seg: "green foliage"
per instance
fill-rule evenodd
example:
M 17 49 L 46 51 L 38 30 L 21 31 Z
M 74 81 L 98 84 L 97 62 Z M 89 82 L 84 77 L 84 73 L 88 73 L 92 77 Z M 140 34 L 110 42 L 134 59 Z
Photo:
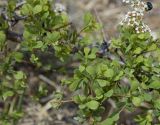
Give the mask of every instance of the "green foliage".
M 5 44 L 6 36 L 4 32 L 2 31 L 0 31 L 0 50 L 2 50 L 4 48 Z
M 105 124 L 109 125 L 113 125 L 119 118 L 119 114 L 117 114 L 113 116 L 106 119 L 106 120 L 101 123 L 101 125 L 107 125 Z
M 4 124 L 14 123 L 23 116 L 22 105 L 22 99 L 28 86 L 27 81 L 28 72 L 16 67 L 17 66 L 26 62 L 25 58 L 28 53 L 28 63 L 33 65 L 38 69 L 44 69 L 43 62 L 47 63 L 46 60 L 41 60 L 39 53 L 44 53 L 51 52 L 48 50 L 52 49 L 51 53 L 56 55 L 56 59 L 67 63 L 68 59 L 79 61 L 79 66 L 75 67 L 73 75 L 66 80 L 62 81 L 63 85 L 67 85 L 70 91 L 75 92 L 70 100 L 77 104 L 79 108 L 77 120 L 81 122 L 87 121 L 91 124 L 96 125 L 112 125 L 117 124 L 121 116 L 121 112 L 125 110 L 129 112 L 134 112 L 137 108 L 142 107 L 146 104 L 148 106 L 144 108 L 144 113 L 133 118 L 139 125 L 151 125 L 154 118 L 160 120 L 160 61 L 159 57 L 160 51 L 159 47 L 160 45 L 160 40 L 154 40 L 149 32 L 136 34 L 132 27 L 125 26 L 119 27 L 119 31 L 120 33 L 118 38 L 113 38 L 107 52 L 103 58 L 99 58 L 97 55 L 98 49 L 96 46 L 92 46 L 92 33 L 100 28 L 100 26 L 96 21 L 95 17 L 89 13 L 84 14 L 84 24 L 80 31 L 73 28 L 66 12 L 57 13 L 53 11 L 50 0 L 26 0 L 26 2 L 20 9 L 21 15 L 28 17 L 23 21 L 24 27 L 23 40 L 15 50 L 7 52 L 4 57 L 0 61 L 0 99 L 3 100 L 6 109 L 2 110 L 2 116 L 0 116 L 0 124 Z M 0 18 L 4 24 L 0 28 L 0 49 L 5 51 L 6 40 L 6 36 L 5 32 L 9 26 L 4 20 Z M 58 108 L 63 103 L 68 102 L 63 100 L 63 94 L 59 92 L 55 92 L 54 98 L 51 102 L 53 108 Z M 39 84 L 36 95 L 38 99 L 47 94 L 47 87 Z M 13 12 L 16 6 L 16 2 L 14 1 L 10 0 L 7 7 L 8 9 L 8 14 L 9 18 L 13 18 Z M 106 116 L 103 115 L 107 109 L 105 104 L 112 101 L 114 106 L 114 110 Z M 56 67 L 57 74 L 65 68 L 61 65 L 60 70 Z M 73 52 L 74 47 L 78 47 L 78 52 Z M 53 62 L 49 61 L 49 68 L 53 70 L 51 65 Z M 7 102 L 12 102 L 11 107 Z M 68 75 L 68 71 L 66 70 L 66 75 Z M 115 58 L 110 58 L 110 55 Z M 82 39 L 80 36 L 82 33 Z
M 82 61 L 79 67 L 75 71 L 73 78 L 67 82 L 73 91 L 78 90 L 82 90 L 83 92 L 82 97 L 85 99 L 81 100 L 80 97 L 82 96 L 77 96 L 75 101 L 79 106 L 81 114 L 88 118 L 92 117 L 90 115 L 91 113 L 94 120 L 92 124 L 96 122 L 96 117 L 100 109 L 104 107 L 103 103 L 107 100 L 111 99 L 114 100 L 117 109 L 119 102 L 126 104 L 126 108 L 132 111 L 146 103 L 150 105 L 154 110 L 151 114 L 155 116 L 154 112 L 159 112 L 159 85 L 160 81 L 159 76 L 159 62 L 156 58 L 152 56 L 154 51 L 154 53 L 159 51 L 159 43 L 153 40 L 152 36 L 148 33 L 135 34 L 130 28 L 122 27 L 120 31 L 120 37 L 112 40 L 110 48 L 109 47 L 110 52 L 114 54 L 115 58 L 114 60 L 109 60 L 105 58 L 101 59 L 96 57 L 95 54 L 96 50 L 94 51 L 95 48 L 89 49 L 88 47 L 84 48 L 84 52 L 79 52 L 79 57 Z M 115 124 L 119 118 L 120 111 L 117 115 L 109 117 L 100 124 L 110 124 Z M 149 124 L 153 120 L 147 116 L 140 116 L 145 120 L 142 122 Z M 126 84 L 123 80 L 128 78 L 128 82 Z M 88 102 L 92 108 L 87 106 Z M 93 58 L 89 58 L 91 54 Z M 117 51 L 115 54 L 115 49 Z M 122 61 L 124 63 L 119 63 Z M 149 118 L 149 121 L 146 119 Z M 74 89 L 72 88 L 74 85 Z M 94 102 L 93 104 L 90 102 Z M 139 123 L 144 124 L 140 122 L 140 120 Z

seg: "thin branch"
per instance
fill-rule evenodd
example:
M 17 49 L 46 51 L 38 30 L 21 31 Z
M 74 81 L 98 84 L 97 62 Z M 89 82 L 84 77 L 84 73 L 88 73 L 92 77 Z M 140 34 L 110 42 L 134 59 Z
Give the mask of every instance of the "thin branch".
M 20 16 L 15 13 L 14 14 L 13 19 L 10 20 L 11 23 L 11 27 L 15 26 L 19 21 L 27 19 L 28 16 Z
M 137 56 L 144 54 L 150 53 L 156 51 L 158 49 L 153 49 L 155 50 L 143 51 L 139 54 Z
M 17 4 L 16 5 L 15 10 L 16 10 L 23 6 L 26 2 L 27 1 L 23 1 Z
M 70 22 L 68 23 L 63 25 L 56 28 L 50 29 L 48 30 L 52 32 L 53 31 L 57 31 L 58 30 L 66 27 L 72 25 L 72 22 Z
M 100 25 L 104 25 L 103 24 L 100 18 L 96 9 L 94 8 L 95 15 Z M 107 41 L 108 37 L 105 33 L 103 26 L 101 30 L 101 31 L 103 38 L 104 41 Z
M 39 79 L 40 79 L 49 85 L 55 87 L 53 88 L 57 89 L 57 87 L 55 83 L 51 80 L 43 75 L 39 75 Z
M 74 102 L 74 100 L 61 100 L 61 103 L 67 103 Z
M 6 33 L 7 39 L 13 41 L 11 42 L 15 42 L 19 43 L 23 41 L 23 34 L 21 34 L 14 32 L 10 30 L 6 30 Z M 67 26 L 71 25 L 73 23 L 69 23 L 62 26 L 58 27 L 57 28 L 48 30 L 50 32 L 58 30 Z M 24 18 L 25 18 L 25 17 L 24 16 Z

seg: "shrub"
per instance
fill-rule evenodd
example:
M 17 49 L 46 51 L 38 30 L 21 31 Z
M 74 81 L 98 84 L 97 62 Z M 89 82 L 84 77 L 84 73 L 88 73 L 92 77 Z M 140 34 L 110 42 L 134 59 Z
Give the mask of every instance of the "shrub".
M 160 39 L 153 39 L 149 27 L 143 23 L 143 15 L 145 11 L 148 11 L 152 9 L 151 3 L 147 2 L 124 0 L 123 2 L 130 4 L 133 8 L 133 10 L 127 13 L 126 17 L 122 21 L 118 27 L 119 31 L 119 36 L 110 40 L 104 40 L 99 47 L 93 45 L 92 39 L 94 38 L 92 33 L 102 28 L 100 24 L 96 22 L 96 18 L 88 12 L 84 16 L 84 26 L 79 30 L 74 27 L 63 7 L 60 5 L 53 7 L 51 1 L 43 0 L 28 0 L 17 5 L 15 0 L 9 0 L 7 5 L 4 11 L 2 11 L 0 19 L 0 46 L 2 55 L 0 59 L 1 60 L 0 71 L 1 80 L 0 83 L 0 99 L 3 100 L 4 109 L 1 113 L 1 124 L 16 124 L 17 120 L 23 117 L 22 103 L 28 87 L 27 80 L 29 72 L 23 71 L 17 66 L 22 65 L 26 62 L 33 65 L 37 70 L 44 69 L 45 62 L 40 58 L 39 53 L 44 54 L 50 52 L 56 55 L 56 61 L 59 60 L 64 64 L 70 59 L 79 61 L 79 66 L 74 68 L 73 76 L 62 80 L 62 85 L 67 85 L 70 91 L 77 92 L 70 100 L 63 100 L 63 92 L 58 92 L 54 99 L 48 103 L 52 103 L 53 107 L 58 107 L 63 103 L 71 101 L 77 104 L 79 110 L 75 119 L 81 122 L 87 122 L 89 124 L 112 125 L 125 123 L 126 119 L 130 120 L 141 125 L 149 125 L 159 123 L 160 119 L 160 60 L 159 56 L 160 52 L 159 48 L 160 44 Z M 15 33 L 12 29 L 19 21 L 23 22 L 23 33 Z M 17 43 L 17 47 L 12 51 L 7 50 L 8 40 L 10 40 Z M 41 93 L 37 93 L 39 96 L 44 94 L 43 87 Z M 66 75 L 69 73 L 66 69 Z M 17 12 L 20 11 L 20 16 Z M 53 65 L 49 68 L 52 69 Z

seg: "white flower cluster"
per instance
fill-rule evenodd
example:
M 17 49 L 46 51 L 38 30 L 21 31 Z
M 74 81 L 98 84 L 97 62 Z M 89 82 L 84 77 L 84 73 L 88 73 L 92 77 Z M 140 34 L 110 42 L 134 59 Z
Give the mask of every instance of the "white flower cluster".
M 151 32 L 150 28 L 145 24 L 144 24 L 142 20 L 144 16 L 144 13 L 147 7 L 146 3 L 139 0 L 123 0 L 124 3 L 126 3 L 130 4 L 133 9 L 133 10 L 127 13 L 125 17 L 120 23 L 120 25 L 124 25 L 128 24 L 127 25 L 135 28 L 136 33 L 138 33 Z
M 54 10 L 55 13 L 61 13 L 66 11 L 66 7 L 60 3 L 55 3 Z
M 123 0 L 124 3 L 130 3 L 132 1 L 130 0 Z

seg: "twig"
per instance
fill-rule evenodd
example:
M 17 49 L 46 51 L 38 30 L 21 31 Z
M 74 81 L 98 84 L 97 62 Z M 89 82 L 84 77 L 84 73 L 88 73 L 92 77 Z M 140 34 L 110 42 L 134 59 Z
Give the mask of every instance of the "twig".
M 15 98 L 14 96 L 11 104 L 10 102 L 10 106 L 9 109 L 8 114 L 11 114 L 13 111 L 17 100 L 17 96 L 15 96 Z
M 87 24 L 84 28 L 79 31 L 78 35 L 79 35 L 84 31 L 87 29 L 89 24 Z
M 16 10 L 23 6 L 26 2 L 27 1 L 23 1 L 17 4 L 16 5 L 15 10 Z
M 19 43 L 23 41 L 23 34 L 19 34 L 10 30 L 6 30 L 6 33 L 7 39 L 13 41 L 11 42 L 15 42 Z M 64 25 L 56 28 L 54 29 L 50 29 L 47 31 L 51 32 L 57 30 L 58 30 L 72 24 L 71 22 L 69 23 Z M 27 17 L 17 17 L 20 19 L 24 19 Z M 16 24 L 12 24 L 12 26 L 14 25 Z M 16 21 L 15 23 L 17 23 Z M 18 19 L 18 21 L 19 21 L 19 20 Z
M 65 103 L 74 102 L 74 100 L 61 100 L 61 103 Z
M 43 107 L 43 111 L 47 111 L 53 107 L 52 104 L 55 103 L 61 103 L 59 104 L 63 103 L 67 103 L 74 102 L 74 100 L 53 100 L 55 99 L 51 100 L 44 105 Z
M 28 16 L 20 16 L 15 13 L 14 14 L 13 19 L 10 20 L 11 24 L 11 27 L 15 26 L 19 21 L 24 20 L 28 18 Z
M 54 94 L 51 94 L 46 97 L 41 98 L 40 101 L 41 103 L 45 103 L 53 99 L 54 98 Z
M 101 32 L 103 39 L 103 41 L 101 45 L 100 51 L 96 53 L 98 57 L 102 58 L 105 54 L 106 52 L 107 50 L 108 52 L 109 44 L 108 40 L 109 42 L 108 38 L 109 40 L 109 38 L 107 34 L 106 35 L 103 27 L 101 28 Z M 94 11 L 98 21 L 100 25 L 104 25 L 103 24 L 96 9 L 94 7 Z
M 45 82 L 45 83 L 49 84 L 49 85 L 54 87 L 56 90 L 58 88 L 53 81 L 52 81 L 43 75 L 39 75 L 39 78 Z
M 72 25 L 72 22 L 70 22 L 68 23 L 63 25 L 53 29 L 49 29 L 49 31 L 52 31 L 50 32 L 54 31 L 64 28 L 70 25 Z
M 118 54 L 118 50 L 117 47 L 115 51 L 116 53 L 119 57 L 120 61 L 124 64 L 126 64 L 124 57 L 121 56 L 119 52 Z
M 22 94 L 20 96 L 18 100 L 17 109 L 19 111 L 21 111 L 23 100 L 24 95 L 25 93 L 25 89 L 24 89 Z
M 97 19 L 100 25 L 104 25 L 103 24 L 100 18 L 96 9 L 94 7 L 94 11 Z M 101 31 L 103 38 L 104 41 L 107 41 L 108 37 L 105 33 L 104 30 L 103 26 L 101 29 Z
M 155 50 L 143 51 L 139 54 L 137 56 L 148 53 L 156 51 L 156 48 Z

